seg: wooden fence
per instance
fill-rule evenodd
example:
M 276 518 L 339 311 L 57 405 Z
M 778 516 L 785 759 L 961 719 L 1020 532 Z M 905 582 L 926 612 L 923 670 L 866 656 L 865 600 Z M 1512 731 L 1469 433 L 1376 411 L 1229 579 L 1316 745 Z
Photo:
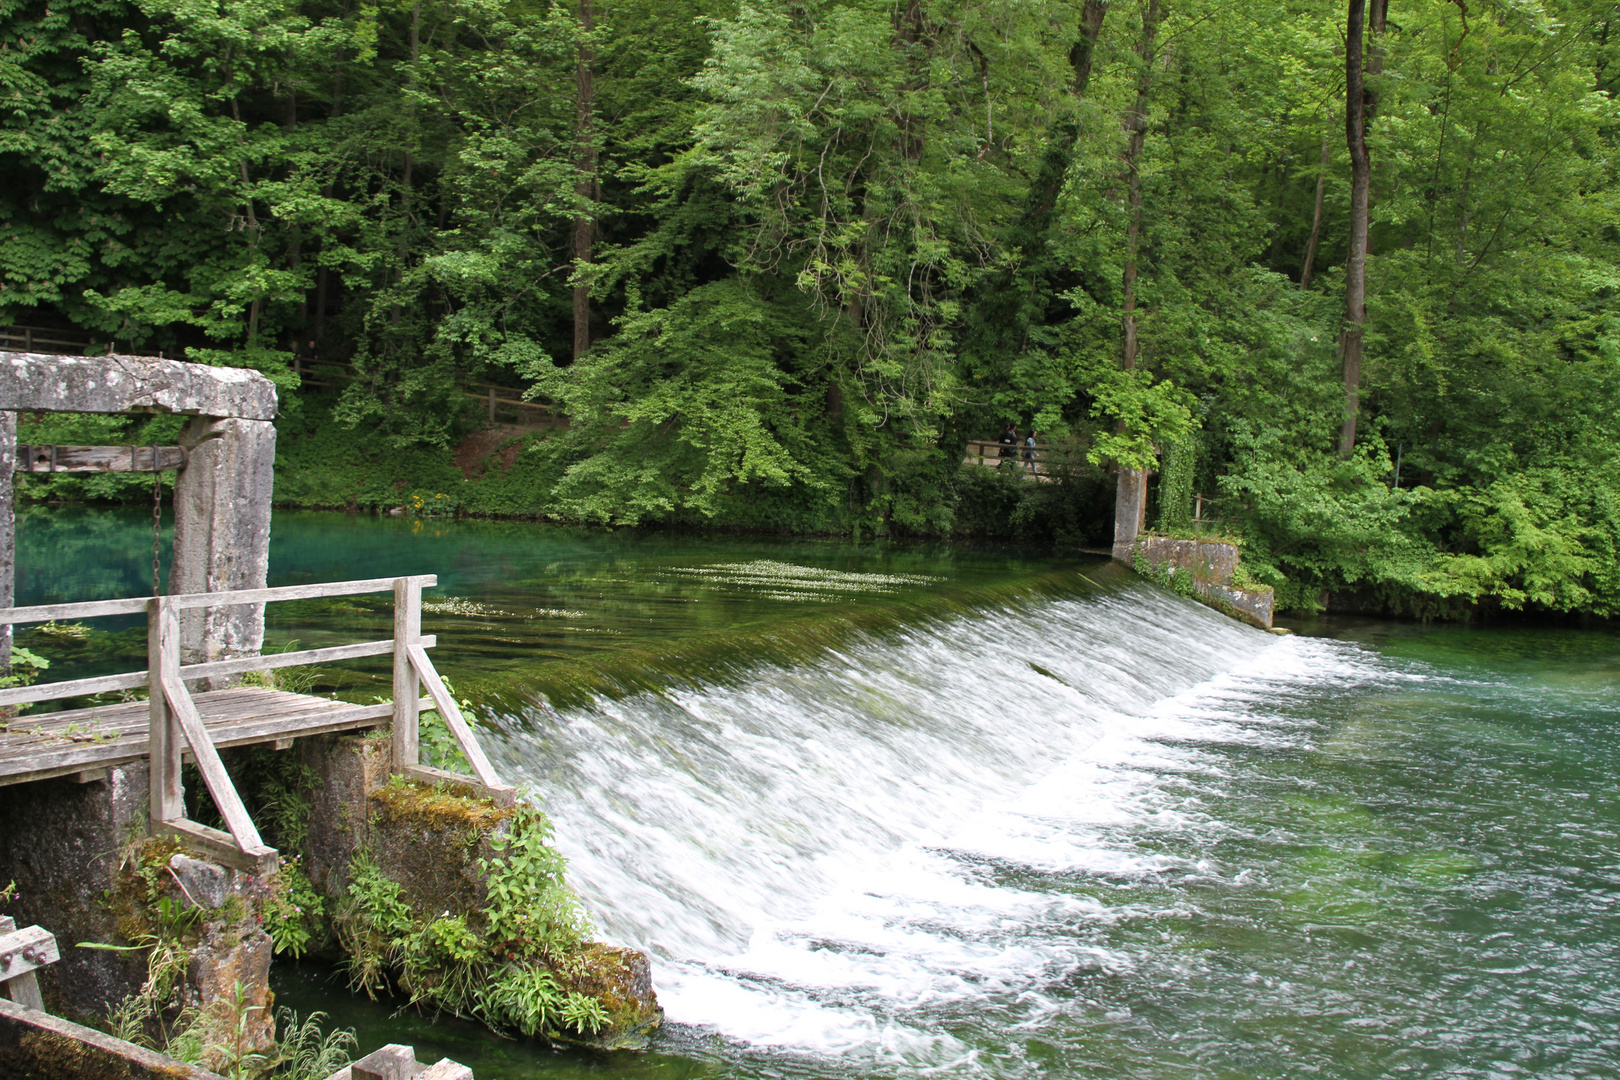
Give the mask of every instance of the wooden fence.
M 1038 443 L 1033 449 L 1035 455 L 1033 461 L 1027 456 L 1031 449 L 1022 444 L 1006 444 L 994 441 L 970 440 L 967 444 L 964 464 L 998 468 L 1005 462 L 1011 462 L 1027 473 L 1044 479 L 1051 477 L 1047 457 L 1048 445 Z

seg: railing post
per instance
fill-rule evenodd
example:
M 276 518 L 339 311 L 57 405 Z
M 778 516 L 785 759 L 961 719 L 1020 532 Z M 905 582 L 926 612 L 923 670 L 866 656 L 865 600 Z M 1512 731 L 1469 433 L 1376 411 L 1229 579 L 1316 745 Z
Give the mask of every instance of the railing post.
M 178 679 L 179 659 L 179 614 L 168 597 L 154 597 L 148 604 L 150 796 L 150 826 L 155 829 L 160 823 L 184 819 L 181 773 L 182 735 L 167 703 L 163 685 L 165 675 Z
M 488 389 L 488 419 L 491 424 L 495 423 L 496 419 L 496 390 L 493 386 Z
M 410 656 L 409 647 L 420 641 L 421 600 L 422 580 L 416 577 L 403 577 L 395 580 L 393 680 L 394 710 L 392 733 L 392 769 L 396 771 L 419 764 L 419 719 L 420 679 Z

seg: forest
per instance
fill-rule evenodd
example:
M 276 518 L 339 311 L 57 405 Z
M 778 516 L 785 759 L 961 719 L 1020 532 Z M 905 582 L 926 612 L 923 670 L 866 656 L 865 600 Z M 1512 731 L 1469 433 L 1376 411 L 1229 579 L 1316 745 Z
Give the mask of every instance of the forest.
M 1173 532 L 1207 527 L 1243 540 L 1246 571 L 1295 610 L 1337 605 L 1425 616 L 1516 610 L 1610 616 L 1620 611 L 1620 195 L 1615 176 L 1620 5 L 1596 0 L 803 0 L 376 0 L 7 0 L 1 20 L 0 324 L 72 329 L 106 349 L 260 369 L 283 394 L 277 499 L 292 504 L 524 515 L 591 523 L 911 537 L 975 536 L 1081 547 L 1112 536 L 1116 473 L 1151 470 L 1150 525 Z M 511 433 L 497 462 L 469 480 L 453 452 L 488 421 L 466 387 L 493 384 L 550 406 L 567 424 Z M 968 439 L 993 439 L 1005 423 L 1039 431 L 1055 484 L 961 465 Z M 166 420 L 25 419 L 24 441 L 156 441 Z M 24 495 L 117 497 L 127 477 L 33 483 Z M 313 360 L 348 372 L 325 389 L 299 385 Z

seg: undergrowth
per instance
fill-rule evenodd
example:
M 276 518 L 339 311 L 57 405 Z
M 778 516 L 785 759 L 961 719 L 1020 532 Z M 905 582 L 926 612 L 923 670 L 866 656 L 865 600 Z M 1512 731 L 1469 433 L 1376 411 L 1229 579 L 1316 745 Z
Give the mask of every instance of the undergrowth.
M 323 1080 L 348 1064 L 358 1043 L 352 1030 L 323 1030 L 326 1015 L 316 1012 L 301 1020 L 291 1009 L 279 1009 L 275 1015 L 276 1041 L 269 1050 L 254 1048 L 253 1023 L 260 1006 L 252 1005 L 241 982 L 234 985 L 232 997 L 199 1006 L 188 976 L 192 953 L 209 923 L 249 925 L 254 915 L 243 897 L 231 896 L 219 908 L 207 911 L 166 892 L 166 877 L 180 885 L 168 863 L 177 846 L 139 836 L 125 847 L 120 873 L 121 884 L 107 899 L 120 918 L 120 930 L 128 944 L 78 943 L 81 948 L 145 954 L 146 976 L 139 988 L 109 1009 L 106 1029 L 116 1037 L 224 1075 L 231 1080 Z
M 384 873 L 370 852 L 358 851 L 350 862 L 350 884 L 335 917 L 336 932 L 346 955 L 351 986 L 374 997 L 398 989 L 414 1002 L 530 1036 L 596 1035 L 610 1020 L 602 1003 L 587 994 L 564 989 L 557 981 L 593 928 L 564 879 L 565 859 L 550 845 L 551 827 L 543 812 L 524 803 L 509 818 L 504 832 L 491 838 L 492 857 L 478 861 L 488 887 L 485 909 L 464 915 L 418 911 L 406 900 L 402 886 Z

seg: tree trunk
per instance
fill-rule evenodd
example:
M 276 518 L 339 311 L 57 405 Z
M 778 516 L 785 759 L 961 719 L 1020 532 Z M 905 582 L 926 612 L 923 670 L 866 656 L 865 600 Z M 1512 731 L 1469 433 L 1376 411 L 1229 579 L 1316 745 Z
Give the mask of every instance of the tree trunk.
M 1136 49 L 1140 63 L 1134 107 L 1126 116 L 1124 125 L 1128 134 L 1124 159 L 1127 200 L 1126 246 L 1123 275 L 1122 323 L 1124 332 L 1123 367 L 1128 370 L 1136 368 L 1138 353 L 1135 289 L 1142 217 L 1141 158 L 1144 149 L 1151 89 L 1153 59 L 1152 48 L 1159 17 L 1159 0 L 1149 0 L 1143 19 L 1142 34 Z
M 576 70 L 576 193 L 580 199 L 595 202 L 599 196 L 594 120 L 593 50 L 587 39 L 579 45 Z M 583 265 L 592 263 L 595 228 L 594 212 L 580 211 L 573 221 L 573 254 L 576 264 L 576 283 L 573 290 L 573 360 L 578 363 L 590 348 L 590 287 L 583 279 Z M 593 27 L 593 0 L 577 0 L 577 16 L 581 30 L 588 35 Z
M 1316 186 L 1313 224 L 1303 262 L 1300 283 L 1301 290 L 1308 290 L 1314 271 L 1314 264 L 1320 237 L 1324 207 L 1325 186 L 1330 158 L 1331 139 L 1325 134 L 1322 143 L 1319 174 Z
M 1079 123 L 1071 117 L 1060 122 L 1049 137 L 1048 149 L 1026 204 L 1024 225 L 1032 240 L 1041 241 L 1066 177 L 1079 136 Z M 1076 100 L 1085 96 L 1094 64 L 1095 48 L 1109 5 L 1108 0 L 1084 0 L 1077 37 L 1069 52 L 1071 71 L 1071 94 Z
M 325 344 L 325 323 L 328 300 L 329 272 L 323 261 L 316 270 L 315 339 L 322 348 Z M 335 120 L 341 115 L 342 99 L 342 72 L 340 67 L 334 76 L 332 104 L 329 113 L 329 119 Z M 322 188 L 323 197 L 332 198 L 336 187 L 329 183 Z M 324 253 L 325 245 L 323 237 L 320 241 L 320 250 Z
M 1345 400 L 1343 424 L 1338 449 L 1343 458 L 1353 454 L 1359 413 L 1359 395 L 1366 321 L 1366 267 L 1369 245 L 1371 169 L 1366 140 L 1367 130 L 1377 105 L 1376 90 L 1368 90 L 1363 73 L 1379 74 L 1382 69 L 1382 54 L 1378 44 L 1385 22 L 1388 0 L 1371 0 L 1371 19 L 1367 19 L 1368 0 L 1348 0 L 1346 67 L 1346 132 L 1351 161 L 1351 215 L 1347 258 L 1345 328 L 1340 338 Z M 1370 50 L 1365 48 L 1364 22 L 1371 21 L 1374 42 Z
M 1154 61 L 1153 47 L 1160 15 L 1158 0 L 1149 0 L 1143 16 L 1142 32 L 1136 50 L 1139 62 L 1136 99 L 1124 122 L 1127 138 L 1123 162 L 1127 192 L 1126 252 L 1124 260 L 1122 318 L 1123 340 L 1122 365 L 1127 371 L 1137 367 L 1139 348 L 1136 315 L 1136 292 L 1142 211 L 1141 159 L 1145 143 Z M 1116 515 L 1113 550 L 1114 558 L 1129 562 L 1145 518 L 1147 471 L 1121 465 L 1118 470 L 1116 493 Z
M 413 6 L 409 40 L 410 66 L 406 84 L 413 93 L 408 109 L 409 140 L 403 154 L 401 189 L 401 226 L 397 245 L 396 286 L 402 285 L 404 265 L 408 255 L 408 235 L 411 223 L 413 186 L 413 158 L 411 149 L 416 134 L 414 92 L 418 83 L 418 67 L 420 52 L 420 28 L 421 0 L 416 0 Z M 391 325 L 398 326 L 402 318 L 402 305 L 397 302 L 391 306 Z

